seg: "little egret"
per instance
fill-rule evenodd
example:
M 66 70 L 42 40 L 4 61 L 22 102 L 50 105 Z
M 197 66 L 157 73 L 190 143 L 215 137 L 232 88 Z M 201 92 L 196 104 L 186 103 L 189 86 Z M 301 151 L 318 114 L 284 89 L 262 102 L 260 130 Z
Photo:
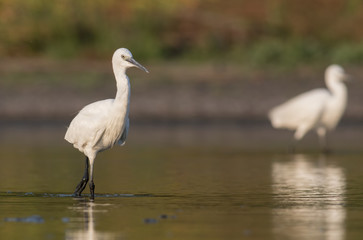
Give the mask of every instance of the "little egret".
M 65 135 L 65 139 L 86 156 L 86 160 L 84 176 L 76 188 L 74 195 L 79 197 L 90 179 L 89 187 L 91 195 L 90 199 L 94 201 L 94 192 L 95 186 L 93 178 L 94 163 L 97 153 L 110 148 L 117 143 L 121 146 L 125 144 L 129 126 L 129 120 L 128 116 L 129 112 L 130 94 L 130 84 L 128 76 L 126 74 L 126 69 L 130 67 L 137 67 L 148 73 L 147 69 L 133 59 L 131 52 L 125 48 L 120 48 L 115 51 L 112 58 L 112 65 L 117 85 L 117 91 L 115 99 L 108 99 L 95 102 L 84 107 L 72 121 Z
M 312 129 L 315 129 L 319 137 L 320 143 L 324 151 L 327 151 L 326 136 L 327 131 L 334 130 L 345 110 L 347 103 L 347 89 L 343 82 L 348 79 L 348 77 L 341 66 L 337 65 L 330 65 L 325 72 L 325 82 L 328 89 L 315 89 L 299 95 L 274 108 L 269 112 L 268 116 L 274 128 L 284 128 L 296 131 L 294 135 L 295 140 L 301 140 L 308 131 Z

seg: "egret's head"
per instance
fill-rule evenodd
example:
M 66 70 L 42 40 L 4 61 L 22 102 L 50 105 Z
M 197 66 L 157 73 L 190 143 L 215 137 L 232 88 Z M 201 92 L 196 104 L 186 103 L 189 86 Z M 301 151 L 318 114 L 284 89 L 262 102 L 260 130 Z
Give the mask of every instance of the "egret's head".
M 334 64 L 335 65 L 331 65 L 327 68 L 325 73 L 326 79 L 333 79 L 336 81 L 345 81 L 349 80 L 349 75 L 346 74 L 344 70 L 340 65 Z
M 112 62 L 114 66 L 121 66 L 125 68 L 134 67 L 136 67 L 148 73 L 148 70 L 140 64 L 135 60 L 133 58 L 132 54 L 128 49 L 124 48 L 120 48 L 116 50 L 113 55 Z

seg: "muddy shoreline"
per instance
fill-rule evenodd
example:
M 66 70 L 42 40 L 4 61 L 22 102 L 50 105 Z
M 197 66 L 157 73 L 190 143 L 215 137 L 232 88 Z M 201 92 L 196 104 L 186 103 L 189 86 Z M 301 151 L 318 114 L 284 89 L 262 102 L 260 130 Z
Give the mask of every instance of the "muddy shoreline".
M 294 70 L 283 71 L 267 70 L 250 70 L 237 65 L 226 65 L 222 66 L 213 63 L 194 65 L 190 64 L 160 63 L 146 64 L 152 73 L 148 74 L 132 69 L 128 72 L 131 82 L 132 91 L 131 96 L 130 116 L 134 121 L 143 122 L 189 122 L 208 121 L 213 122 L 228 121 L 232 122 L 245 121 L 265 121 L 267 113 L 272 107 L 302 92 L 315 88 L 324 87 L 323 74 L 324 68 L 301 68 Z M 26 59 L 18 60 L 13 59 L 8 61 L 0 60 L 0 121 L 68 121 L 85 105 L 95 101 L 114 97 L 116 90 L 111 68 L 107 61 L 94 62 L 86 61 L 78 61 L 64 62 Z M 347 67 L 346 71 L 353 75 L 354 81 L 348 84 L 349 97 L 347 109 L 343 120 L 357 122 L 363 120 L 363 95 L 361 91 L 363 87 L 363 81 L 359 78 L 363 74 L 363 70 L 357 67 Z

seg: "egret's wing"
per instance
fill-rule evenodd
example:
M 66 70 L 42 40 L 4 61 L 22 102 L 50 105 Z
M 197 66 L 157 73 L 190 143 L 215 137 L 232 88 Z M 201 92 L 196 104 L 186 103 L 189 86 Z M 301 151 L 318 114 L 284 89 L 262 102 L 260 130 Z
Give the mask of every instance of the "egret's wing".
M 121 136 L 121 137 L 118 142 L 119 145 L 122 146 L 125 144 L 128 133 L 129 127 L 129 119 L 127 116 L 125 120 L 125 124 L 126 122 L 125 127 Z
M 84 107 L 76 116 L 72 121 L 66 133 L 65 138 L 68 142 L 72 143 L 78 146 L 82 146 L 84 144 L 89 142 L 93 142 L 100 138 L 105 130 L 101 128 L 103 120 L 107 115 L 108 112 L 111 107 L 114 100 L 112 99 L 107 99 L 105 100 L 98 101 Z
M 81 110 L 77 116 L 82 115 L 82 116 L 93 117 L 98 117 L 96 116 L 103 117 L 105 114 L 106 116 L 109 109 L 110 109 L 114 101 L 114 99 L 107 99 L 99 101 L 87 105 L 82 109 Z
M 274 128 L 280 128 L 295 129 L 302 124 L 309 126 L 313 126 L 320 118 L 323 112 L 326 101 L 329 97 L 330 93 L 325 89 L 317 89 L 301 94 L 274 108 L 269 112 L 269 117 Z

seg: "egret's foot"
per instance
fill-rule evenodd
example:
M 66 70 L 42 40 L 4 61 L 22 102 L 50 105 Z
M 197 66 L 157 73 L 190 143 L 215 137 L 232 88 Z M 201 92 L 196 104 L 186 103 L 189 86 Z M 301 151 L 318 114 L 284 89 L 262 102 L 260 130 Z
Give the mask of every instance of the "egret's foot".
M 78 199 L 82 199 L 83 198 L 81 194 L 75 193 L 74 194 L 73 192 L 72 197 Z
M 73 192 L 73 196 L 78 197 L 80 197 L 82 192 L 85 188 L 88 182 L 88 179 L 86 178 L 82 178 L 82 179 L 79 184 L 78 184 L 74 193 Z

